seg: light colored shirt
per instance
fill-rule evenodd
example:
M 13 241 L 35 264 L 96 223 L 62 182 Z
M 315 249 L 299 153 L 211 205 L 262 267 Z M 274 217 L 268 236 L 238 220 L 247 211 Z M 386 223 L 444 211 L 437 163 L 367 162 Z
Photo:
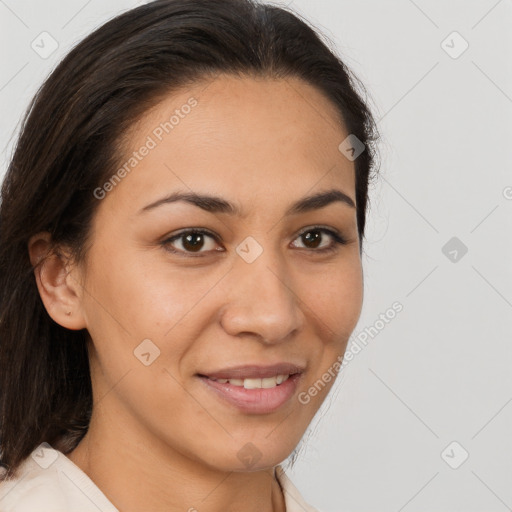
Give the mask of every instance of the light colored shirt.
M 7 480 L 0 483 L 0 512 L 119 512 L 88 476 L 63 453 L 46 445 L 41 445 L 21 464 L 17 478 L 13 480 Z M 320 512 L 306 503 L 280 465 L 276 469 L 276 476 L 283 490 L 287 512 Z M 190 512 L 195 510 L 191 507 Z

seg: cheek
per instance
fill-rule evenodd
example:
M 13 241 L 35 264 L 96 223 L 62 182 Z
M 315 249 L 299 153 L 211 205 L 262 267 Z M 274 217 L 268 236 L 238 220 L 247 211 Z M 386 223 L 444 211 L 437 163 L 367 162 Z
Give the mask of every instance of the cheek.
M 90 266 L 88 288 L 86 311 L 88 329 L 97 351 L 97 363 L 110 383 L 116 383 L 131 367 L 138 370 L 143 366 L 137 356 L 150 352 L 150 359 L 156 356 L 154 366 L 172 368 L 174 376 L 180 381 L 181 360 L 186 359 L 188 353 L 197 349 L 196 340 L 207 325 L 213 321 L 218 303 L 209 303 L 210 293 L 227 269 L 195 268 L 187 271 L 171 264 L 156 251 L 143 257 L 135 251 L 119 250 L 110 257 L 98 250 Z M 137 384 L 142 388 L 147 385 L 156 385 L 150 377 L 148 382 L 142 381 Z M 169 380 L 169 374 L 163 373 L 157 379 Z M 172 389 L 166 381 L 164 396 Z
M 333 283 L 334 289 L 331 289 L 332 297 L 339 297 L 335 303 L 336 309 L 335 313 L 339 319 L 338 330 L 346 340 L 354 329 L 359 319 L 362 307 L 363 295 L 363 281 L 361 268 L 357 267 L 350 272 L 343 274 L 337 282 Z
M 321 285 L 316 288 L 316 293 L 310 297 L 307 303 L 310 309 L 310 322 L 318 327 L 316 333 L 320 340 L 314 353 L 314 357 L 302 390 L 298 396 L 298 400 L 306 417 L 306 422 L 310 421 L 321 406 L 330 390 L 339 377 L 338 372 L 341 366 L 349 338 L 356 326 L 362 309 L 363 291 L 363 283 L 361 265 L 354 264 L 346 267 L 342 266 L 327 273 Z
M 87 307 L 92 325 L 101 322 L 102 326 L 130 334 L 133 340 L 148 338 L 162 339 L 184 317 L 189 313 L 216 281 L 216 277 L 199 272 L 195 273 L 193 277 L 177 267 L 167 263 L 157 249 L 145 255 L 133 250 L 111 251 L 111 258 L 107 249 L 95 254 L 88 275 L 87 287 L 90 292 L 87 302 Z
M 329 339 L 337 343 L 341 341 L 346 342 L 357 324 L 362 309 L 363 291 L 363 285 L 362 270 L 359 258 L 354 258 L 350 260 L 341 262 L 328 268 L 318 277 L 315 285 L 310 284 L 309 291 L 306 290 L 303 294 L 305 304 L 310 308 L 311 316 L 318 318 L 317 322 L 322 323 L 324 340 Z

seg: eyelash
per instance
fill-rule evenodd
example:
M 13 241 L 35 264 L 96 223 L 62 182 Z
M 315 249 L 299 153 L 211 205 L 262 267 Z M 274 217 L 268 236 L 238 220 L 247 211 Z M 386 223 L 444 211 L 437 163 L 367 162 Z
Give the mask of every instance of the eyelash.
M 205 251 L 196 253 L 181 250 L 169 247 L 171 243 L 190 234 L 197 234 L 210 236 L 218 243 L 219 241 L 217 236 L 208 230 L 201 228 L 190 228 L 162 241 L 161 244 L 166 250 L 172 253 L 187 257 L 202 257 L 210 251 Z M 324 254 L 335 252 L 340 245 L 347 245 L 347 240 L 342 235 L 335 231 L 321 226 L 314 226 L 306 229 L 299 233 L 296 238 L 298 238 L 309 232 L 318 231 L 330 235 L 333 239 L 333 243 L 329 246 L 322 249 L 316 249 L 300 248 L 310 252 L 314 252 Z

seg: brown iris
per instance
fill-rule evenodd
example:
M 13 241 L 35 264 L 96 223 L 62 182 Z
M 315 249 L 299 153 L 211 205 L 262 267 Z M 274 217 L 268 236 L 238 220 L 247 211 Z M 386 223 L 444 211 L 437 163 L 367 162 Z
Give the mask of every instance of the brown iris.
M 318 247 L 321 238 L 321 234 L 319 230 L 311 230 L 301 235 L 306 246 L 314 248 Z M 311 242 L 313 243 L 312 247 L 307 245 L 309 243 Z
M 183 239 L 183 247 L 188 250 L 195 252 L 199 251 L 202 247 L 204 243 L 203 234 L 201 233 L 192 233 L 182 237 Z

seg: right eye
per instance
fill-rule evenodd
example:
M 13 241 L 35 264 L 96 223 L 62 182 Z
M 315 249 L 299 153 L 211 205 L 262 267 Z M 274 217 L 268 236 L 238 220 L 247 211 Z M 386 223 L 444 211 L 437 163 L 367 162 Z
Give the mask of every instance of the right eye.
M 217 242 L 218 237 L 209 231 L 201 228 L 195 228 L 186 230 L 167 238 L 161 242 L 165 249 L 171 252 L 183 256 L 200 257 L 209 250 L 202 251 L 202 248 L 210 246 L 210 250 L 219 251 L 219 249 L 214 249 L 215 244 L 205 242 L 206 238 Z M 176 248 L 176 242 L 179 242 L 180 247 Z

